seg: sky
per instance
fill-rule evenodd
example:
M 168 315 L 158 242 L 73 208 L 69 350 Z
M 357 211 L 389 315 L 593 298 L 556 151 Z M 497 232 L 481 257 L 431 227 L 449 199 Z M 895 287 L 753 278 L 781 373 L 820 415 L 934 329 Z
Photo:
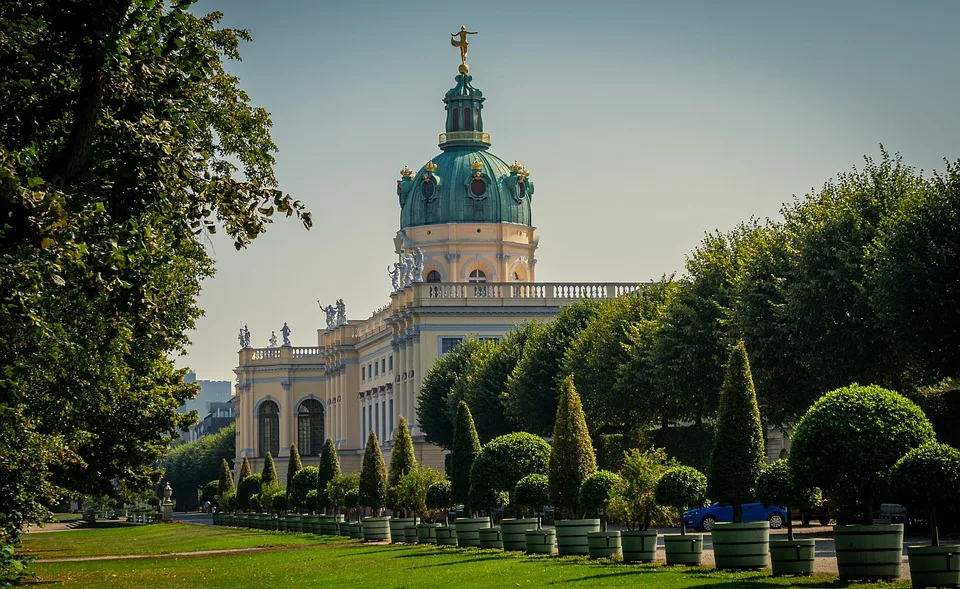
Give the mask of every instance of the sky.
M 485 93 L 484 124 L 492 136 L 491 152 L 506 161 L 520 160 L 536 183 L 532 217 L 540 235 L 537 276 L 541 282 L 583 281 L 640 282 L 683 270 L 685 258 L 708 231 L 727 230 L 751 217 L 778 218 L 782 204 L 879 154 L 881 145 L 928 172 L 960 157 L 960 67 L 959 2 L 817 1 L 589 1 L 394 2 L 278 0 L 199 0 L 196 12 L 222 11 L 224 26 L 249 29 L 254 41 L 241 47 L 243 61 L 228 64 L 253 102 L 271 112 L 280 188 L 306 204 L 315 217 L 310 232 L 292 219 L 278 220 L 246 250 L 237 252 L 222 233 L 202 237 L 217 265 L 217 275 L 204 282 L 199 304 L 206 311 L 191 334 L 192 346 L 176 364 L 196 370 L 199 379 L 234 380 L 240 325 L 249 324 L 254 347 L 266 347 L 271 333 L 289 323 L 293 346 L 317 345 L 317 329 L 326 325 L 317 304 L 344 298 L 349 319 L 362 319 L 389 302 L 390 281 L 385 268 L 396 260 L 392 241 L 400 225 L 395 183 L 404 164 L 416 170 L 438 153 L 437 138 L 444 126 L 443 94 L 453 86 L 460 54 L 448 41 L 461 24 L 480 33 L 470 37 L 468 62 L 474 85 Z

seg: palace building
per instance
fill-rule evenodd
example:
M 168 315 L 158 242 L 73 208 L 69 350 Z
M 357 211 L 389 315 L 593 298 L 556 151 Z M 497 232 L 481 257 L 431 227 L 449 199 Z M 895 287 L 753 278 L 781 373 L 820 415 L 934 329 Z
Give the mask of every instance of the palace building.
M 319 329 L 316 347 L 292 347 L 285 331 L 283 345 L 253 349 L 241 332 L 236 401 L 237 444 L 236 469 L 245 456 L 258 473 L 267 451 L 274 457 L 282 481 L 290 448 L 295 443 L 305 465 L 316 465 L 325 437 L 334 440 L 344 472 L 359 471 L 367 434 L 375 431 L 388 461 L 400 415 L 410 423 L 417 461 L 442 470 L 444 450 L 426 442 L 417 422 L 417 394 L 423 377 L 435 361 L 468 337 L 499 339 L 518 324 L 534 319 L 549 320 L 564 306 L 584 297 L 613 298 L 635 290 L 638 283 L 545 283 L 535 281 L 539 236 L 532 217 L 534 183 L 529 172 L 515 160 L 511 165 L 491 152 L 491 134 L 486 131 L 482 112 L 485 97 L 473 84 L 466 65 L 466 32 L 464 28 L 451 42 L 461 49 L 461 63 L 454 87 L 445 93 L 445 131 L 439 135 L 440 153 L 414 173 L 404 166 L 395 189 L 400 209 L 399 228 L 392 242 L 400 261 L 392 269 L 393 290 L 386 304 L 366 319 L 348 319 L 343 301 L 326 307 L 326 326 Z

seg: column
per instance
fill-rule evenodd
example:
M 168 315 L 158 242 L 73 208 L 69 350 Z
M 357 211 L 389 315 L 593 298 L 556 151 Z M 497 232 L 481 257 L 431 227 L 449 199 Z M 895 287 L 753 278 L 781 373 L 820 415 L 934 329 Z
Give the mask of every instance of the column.
M 400 376 L 400 380 L 395 383 L 395 395 L 398 399 L 404 399 L 404 392 L 406 384 L 405 378 L 407 349 L 406 348 L 406 342 L 401 328 L 399 344 L 398 345 L 397 357 L 395 359 L 395 374 Z M 407 419 L 409 428 L 412 424 L 410 421 L 410 417 L 405 411 L 405 405 L 397 402 L 397 411 Z
M 412 351 L 409 362 L 410 369 L 414 374 L 414 378 L 408 378 L 408 382 L 407 409 L 413 420 L 416 421 L 416 407 L 417 403 L 416 399 L 419 388 L 418 383 L 422 376 L 419 369 L 420 350 L 419 333 L 413 334 L 412 345 Z M 416 432 L 420 431 L 419 424 L 417 424 Z

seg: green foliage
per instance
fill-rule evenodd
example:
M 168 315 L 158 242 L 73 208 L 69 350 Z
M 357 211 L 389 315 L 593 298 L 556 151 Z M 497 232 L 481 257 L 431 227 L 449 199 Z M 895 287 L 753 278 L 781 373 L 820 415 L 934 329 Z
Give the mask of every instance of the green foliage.
M 218 510 L 222 512 L 232 512 L 238 510 L 237 495 L 237 489 L 230 489 L 225 492 L 222 492 L 218 498 Z
M 303 467 L 299 452 L 295 444 L 291 444 L 290 449 L 290 453 L 288 461 L 288 467 L 286 475 L 286 488 L 289 495 L 292 488 L 292 483 L 296 475 Z M 292 507 L 296 508 L 299 504 L 295 503 L 291 503 Z M 316 485 L 316 481 L 314 478 L 314 486 Z M 305 491 L 303 496 L 305 498 Z
M 427 515 L 427 494 L 431 486 L 437 483 L 446 481 L 446 477 L 441 473 L 431 468 L 417 466 L 409 472 L 401 476 L 396 487 L 397 504 L 400 509 L 410 511 L 424 519 Z
M 247 502 L 247 509 L 253 511 L 258 511 L 262 509 L 269 509 L 271 500 L 270 496 L 266 497 L 266 501 L 264 501 L 265 498 L 259 493 L 255 493 L 257 494 L 252 495 Z M 267 503 L 265 508 L 264 503 Z
M 679 466 L 669 470 L 661 476 L 655 487 L 654 498 L 659 505 L 673 507 L 680 521 L 681 534 L 685 534 L 685 527 L 682 520 L 683 511 L 689 508 L 701 506 L 705 503 L 707 491 L 707 478 L 699 471 L 691 467 Z
M 311 513 L 314 513 L 320 510 L 321 506 L 318 497 L 319 497 L 318 490 L 314 488 L 309 490 L 309 491 L 304 499 L 303 504 L 307 511 Z
M 538 436 L 524 432 L 517 432 L 495 438 L 483 447 L 473 463 L 470 474 L 470 486 L 476 497 L 486 497 L 486 501 L 492 500 L 494 492 L 512 492 L 519 480 L 531 474 L 546 474 L 548 470 L 551 450 L 550 445 Z
M 381 450 L 375 432 L 371 430 L 369 434 L 362 463 L 359 485 L 359 500 L 361 505 L 376 510 L 381 510 L 386 506 L 387 482 L 387 473 Z
M 308 466 L 300 469 L 294 476 L 286 490 L 287 492 L 289 505 L 291 509 L 298 510 L 302 507 L 306 507 L 306 500 L 307 496 L 311 490 L 316 490 L 317 485 L 318 467 Z
M 318 468 L 317 488 L 318 490 L 318 500 L 321 507 L 334 506 L 331 501 L 327 498 L 326 493 L 327 486 L 330 481 L 341 474 L 338 455 L 332 439 L 328 437 L 325 441 L 321 451 Z
M 521 358 L 517 363 L 508 380 L 507 390 L 503 398 L 505 412 L 509 420 L 522 430 L 544 436 L 549 435 L 553 428 L 562 381 L 568 375 L 564 371 L 564 360 L 566 352 L 576 337 L 599 312 L 602 303 L 592 299 L 584 299 L 562 310 L 555 319 L 544 325 L 535 324 L 528 335 Z
M 475 460 L 481 450 L 478 437 L 470 411 L 465 402 L 459 401 L 451 458 L 450 479 L 454 502 L 469 505 L 470 481 L 470 473 Z
M 734 509 L 734 522 L 739 524 L 742 518 L 741 504 L 751 502 L 753 498 L 755 481 L 765 465 L 765 435 L 758 408 L 747 353 L 742 341 L 735 345 L 730 354 L 721 395 L 718 419 L 715 429 L 714 447 L 708 474 L 708 493 L 715 501 L 732 504 Z
M 808 488 L 800 488 L 795 484 L 788 461 L 784 459 L 779 459 L 764 468 L 758 477 L 755 486 L 755 492 L 757 500 L 764 503 L 785 507 L 805 509 L 819 506 L 822 501 L 822 495 L 820 489 L 816 487 Z
M 587 477 L 596 471 L 596 461 L 582 406 L 574 385 L 572 376 L 567 376 L 562 383 L 560 400 L 557 409 L 548 472 L 551 500 L 556 507 L 563 512 L 571 515 L 575 514 L 578 503 L 580 486 Z
M 398 485 L 401 478 L 417 468 L 417 462 L 414 452 L 412 439 L 410 435 L 406 420 L 404 416 L 400 416 L 398 424 L 397 431 L 391 453 L 388 484 L 391 487 Z
M 453 496 L 451 482 L 446 480 L 441 480 L 430 485 L 428 488 L 425 501 L 426 507 L 432 510 L 447 510 L 451 508 L 456 504 Z
M 175 509 L 180 510 L 195 510 L 199 507 L 197 503 L 196 489 L 218 476 L 223 476 L 222 470 L 224 461 L 233 459 L 236 453 L 236 435 L 235 424 L 231 424 L 214 434 L 205 436 L 195 441 L 182 444 L 172 449 L 160 464 L 164 470 L 164 477 L 171 485 L 175 491 Z
M 238 478 L 237 480 L 240 481 L 246 477 L 252 474 L 252 468 L 247 456 L 244 456 Z
M 232 471 L 226 458 L 223 458 L 221 464 L 219 482 L 218 488 L 220 493 L 226 492 L 235 488 Z M 235 430 L 235 423 L 234 428 Z
M 242 511 L 248 511 L 251 507 L 250 498 L 260 493 L 262 485 L 262 475 L 258 474 L 251 474 L 240 480 L 237 489 L 237 508 Z
M 664 448 L 669 456 L 675 459 L 680 463 L 697 469 L 703 472 L 709 468 L 710 458 L 714 444 L 714 437 L 713 426 L 706 424 L 697 425 L 677 426 L 656 429 L 650 432 L 652 445 L 659 448 Z
M 636 529 L 645 530 L 654 522 L 668 521 L 670 517 L 665 508 L 657 503 L 654 496 L 656 485 L 661 477 L 670 470 L 679 466 L 676 460 L 669 458 L 665 450 L 661 448 L 652 448 L 645 451 L 634 449 L 627 452 L 623 459 L 619 474 L 621 479 L 608 506 L 608 515 L 615 521 L 622 522 L 632 530 Z
M 264 461 L 263 468 L 261 473 L 263 485 L 279 484 L 279 480 L 271 453 L 267 451 Z
M 448 450 L 452 450 L 454 442 L 456 413 L 458 403 L 462 398 L 464 386 L 458 383 L 479 365 L 480 359 L 474 360 L 475 355 L 487 357 L 497 344 L 490 341 L 480 341 L 474 338 L 468 338 L 451 351 L 437 359 L 425 375 L 418 396 L 417 416 L 418 422 L 428 441 Z
M 892 469 L 890 475 L 891 488 L 898 500 L 912 510 L 931 512 L 939 512 L 960 503 L 960 451 L 948 445 L 931 442 L 911 450 L 898 460 Z M 934 545 L 939 543 L 934 531 Z
M 278 484 L 272 484 L 269 486 L 264 486 L 261 491 L 260 496 L 262 510 L 277 514 L 281 514 L 292 508 L 288 499 L 285 489 Z
M 208 501 L 215 505 L 217 504 L 217 498 L 219 494 L 219 480 L 213 480 L 204 485 L 201 495 L 201 501 L 205 502 Z
M 332 478 L 328 483 L 325 492 L 330 505 L 339 511 L 349 507 L 358 507 L 357 501 L 359 496 L 360 473 L 350 473 L 348 474 L 340 474 Z
M 550 501 L 550 495 L 549 482 L 547 476 L 542 474 L 537 473 L 528 475 L 520 479 L 517 483 L 514 489 L 514 500 L 518 505 L 535 513 L 539 513 Z
M 615 473 L 603 470 L 598 470 L 585 479 L 579 490 L 579 503 L 588 509 L 602 510 L 606 509 L 608 503 L 614 494 L 615 490 L 622 482 L 621 477 Z
M 869 524 L 873 502 L 880 499 L 890 469 L 908 451 L 934 439 L 934 433 L 931 424 L 918 406 L 901 395 L 874 385 L 864 386 L 855 384 L 824 394 L 801 419 L 794 431 L 789 464 L 796 483 L 801 486 L 817 486 L 827 492 L 832 502 L 835 496 L 850 504 L 854 511 L 849 516 Z

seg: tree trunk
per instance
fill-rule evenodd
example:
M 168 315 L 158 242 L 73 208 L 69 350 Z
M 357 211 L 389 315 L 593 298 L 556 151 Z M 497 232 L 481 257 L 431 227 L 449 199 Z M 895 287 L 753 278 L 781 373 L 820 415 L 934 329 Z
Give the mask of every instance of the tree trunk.
M 795 541 L 792 521 L 791 512 L 789 506 L 784 506 L 787 513 L 787 519 L 786 523 L 787 525 L 788 541 Z
M 680 533 L 681 537 L 686 535 L 685 528 L 685 523 L 683 519 L 683 509 L 681 509 L 680 512 Z
M 940 545 L 939 538 L 937 520 L 937 511 L 936 507 L 932 507 L 930 514 L 931 538 L 931 546 L 935 547 Z
M 733 510 L 733 523 L 742 523 L 742 504 L 738 503 L 734 503 L 732 506 Z

